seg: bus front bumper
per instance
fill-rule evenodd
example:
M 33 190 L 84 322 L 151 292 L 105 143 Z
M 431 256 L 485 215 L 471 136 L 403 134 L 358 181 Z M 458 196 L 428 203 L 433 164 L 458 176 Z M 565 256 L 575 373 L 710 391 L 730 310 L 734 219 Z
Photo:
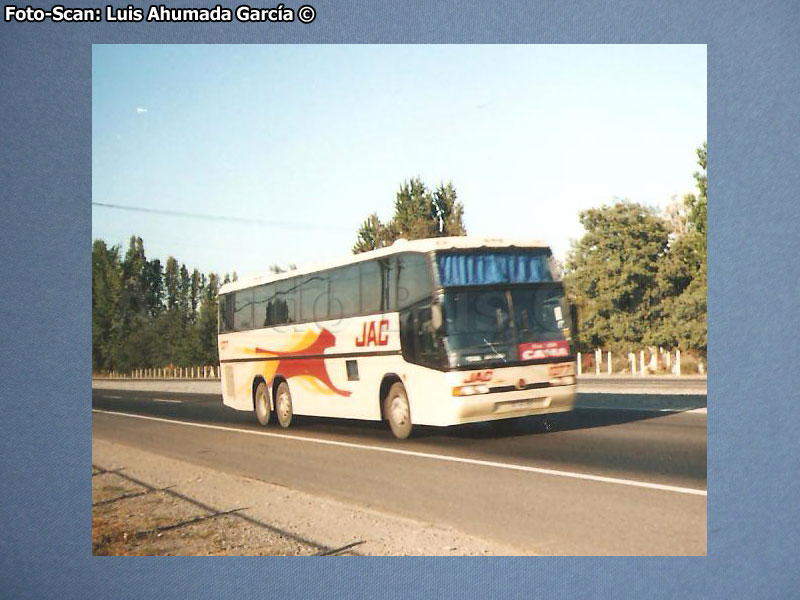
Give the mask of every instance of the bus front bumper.
M 453 398 L 452 424 L 458 424 L 502 419 L 569 411 L 573 409 L 575 401 L 576 385 L 564 385 L 532 390 L 514 391 L 495 393 L 480 394 L 472 396 Z

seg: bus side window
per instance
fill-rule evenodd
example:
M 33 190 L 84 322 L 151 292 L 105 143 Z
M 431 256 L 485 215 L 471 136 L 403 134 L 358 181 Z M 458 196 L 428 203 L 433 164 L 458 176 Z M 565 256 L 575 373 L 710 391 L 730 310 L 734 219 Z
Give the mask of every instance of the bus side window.
M 219 329 L 220 333 L 225 333 L 233 331 L 234 298 L 234 293 L 231 293 L 220 296 L 219 308 Z
M 234 330 L 239 331 L 253 329 L 253 289 L 238 290 L 234 295 L 235 299 L 234 316 Z
M 439 344 L 437 335 L 432 322 L 432 313 L 430 303 L 415 307 L 400 312 L 400 329 L 401 345 L 404 359 L 409 362 L 437 368 L 444 365 L 444 354 L 443 347 Z
M 406 310 L 399 313 L 401 346 L 403 358 L 407 361 L 413 363 L 417 363 L 417 354 L 415 344 L 414 310 Z
M 298 322 L 308 323 L 322 321 L 328 319 L 328 279 L 327 275 L 315 275 L 307 278 L 302 278 L 297 290 L 298 294 L 300 311 Z
M 329 276 L 330 285 L 329 289 L 330 295 L 329 304 L 328 319 L 334 320 L 356 316 L 359 312 L 359 292 L 360 286 L 359 265 L 351 265 L 335 269 Z
M 296 322 L 296 310 L 295 301 L 296 295 L 294 289 L 296 283 L 296 279 L 290 279 L 277 282 L 274 285 L 274 294 L 268 299 L 267 312 L 267 317 L 270 326 L 279 325 Z
M 269 325 L 267 312 L 268 300 L 274 293 L 274 286 L 268 285 L 262 285 L 254 289 L 254 317 L 253 322 L 255 328 L 262 328 Z
M 380 308 L 382 312 L 393 311 L 396 307 L 392 304 L 393 298 L 393 294 L 391 294 L 392 278 L 394 271 L 394 267 L 396 260 L 394 257 L 388 257 L 377 260 L 380 266 L 381 282 L 381 295 Z
M 426 257 L 421 254 L 407 253 L 397 256 L 397 308 L 403 308 L 432 295 L 432 290 Z
M 416 338 L 417 336 L 417 353 L 421 362 L 429 362 L 432 354 L 436 351 L 436 344 L 433 337 L 433 326 L 431 323 L 431 306 L 424 306 L 417 309 Z
M 420 363 L 428 365 L 437 365 L 439 362 L 440 352 L 436 340 L 436 333 L 433 327 L 431 305 L 426 305 L 416 309 L 416 326 L 415 331 L 417 355 Z
M 381 312 L 381 305 L 383 288 L 382 284 L 381 269 L 377 260 L 370 260 L 360 264 L 360 293 L 361 301 L 360 314 L 365 315 Z

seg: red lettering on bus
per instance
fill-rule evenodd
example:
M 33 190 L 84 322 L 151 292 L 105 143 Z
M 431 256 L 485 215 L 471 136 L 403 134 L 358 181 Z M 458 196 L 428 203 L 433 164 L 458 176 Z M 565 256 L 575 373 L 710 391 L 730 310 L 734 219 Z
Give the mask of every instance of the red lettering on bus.
M 493 370 L 486 370 L 484 371 L 478 371 L 466 374 L 464 377 L 464 383 L 483 382 L 488 382 L 492 380 Z
M 374 321 L 364 322 L 362 328 L 361 337 L 355 338 L 355 345 L 358 347 L 373 346 L 383 346 L 388 345 L 388 333 L 389 321 L 385 319 L 378 322 Z

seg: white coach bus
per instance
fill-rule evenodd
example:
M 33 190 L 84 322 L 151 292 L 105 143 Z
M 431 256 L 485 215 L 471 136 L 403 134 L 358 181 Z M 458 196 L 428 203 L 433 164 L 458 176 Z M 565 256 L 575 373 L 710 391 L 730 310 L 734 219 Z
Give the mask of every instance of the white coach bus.
M 309 268 L 237 281 L 221 286 L 218 342 L 224 403 L 234 409 L 253 411 L 261 425 L 267 425 L 273 412 L 281 426 L 288 427 L 294 414 L 387 421 L 396 438 L 408 438 L 414 424 L 442 426 L 481 421 L 495 421 L 572 409 L 576 387 L 570 311 L 566 304 L 562 285 L 553 274 L 551 251 L 545 244 L 534 241 L 454 237 L 395 242 L 392 246 Z

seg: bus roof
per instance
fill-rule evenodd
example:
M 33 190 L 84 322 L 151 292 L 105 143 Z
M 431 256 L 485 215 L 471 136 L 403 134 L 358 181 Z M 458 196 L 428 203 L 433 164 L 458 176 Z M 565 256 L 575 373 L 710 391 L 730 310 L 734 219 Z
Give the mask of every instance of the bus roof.
M 399 239 L 389 246 L 374 250 L 349 256 L 338 260 L 334 260 L 306 265 L 296 269 L 277 274 L 269 273 L 250 276 L 222 285 L 218 293 L 223 294 L 301 275 L 361 262 L 372 259 L 405 252 L 418 252 L 425 253 L 436 250 L 483 248 L 550 248 L 544 241 L 520 238 L 487 238 L 471 236 L 456 236 L 411 240 Z

